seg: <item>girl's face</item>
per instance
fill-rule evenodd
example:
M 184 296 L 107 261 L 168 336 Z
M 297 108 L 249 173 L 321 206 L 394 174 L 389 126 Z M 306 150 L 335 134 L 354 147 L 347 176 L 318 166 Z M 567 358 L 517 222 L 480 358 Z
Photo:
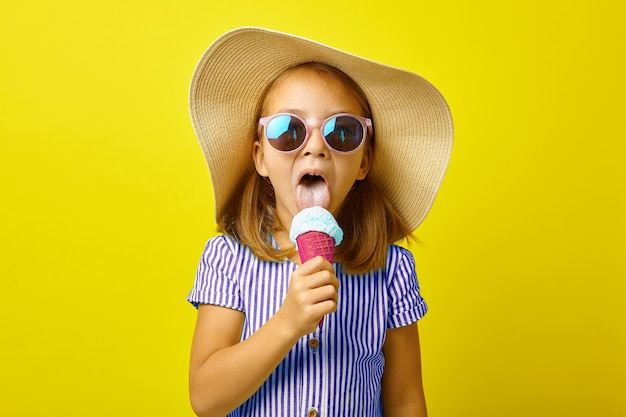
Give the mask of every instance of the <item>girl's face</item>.
M 365 179 L 371 164 L 371 148 L 367 144 L 351 154 L 339 154 L 330 150 L 320 132 L 319 125 L 315 123 L 309 127 L 310 135 L 300 150 L 290 153 L 281 153 L 268 144 L 264 136 L 254 144 L 253 155 L 257 172 L 264 177 L 268 177 L 274 187 L 277 215 L 284 227 L 289 228 L 293 217 L 298 211 L 296 203 L 296 190 L 305 174 L 315 174 L 321 176 L 326 183 L 330 196 L 327 210 L 336 215 L 355 181 Z M 363 114 L 363 110 L 353 93 L 342 85 L 339 81 L 305 67 L 294 70 L 278 80 L 269 92 L 263 104 L 263 117 L 279 113 L 293 113 L 304 119 L 315 118 L 324 119 L 339 113 Z

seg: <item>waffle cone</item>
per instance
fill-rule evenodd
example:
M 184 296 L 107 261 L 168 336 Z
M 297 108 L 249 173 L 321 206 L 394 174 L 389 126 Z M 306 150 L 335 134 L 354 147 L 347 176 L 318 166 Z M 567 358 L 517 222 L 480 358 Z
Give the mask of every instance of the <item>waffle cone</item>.
M 301 234 L 296 240 L 300 257 L 303 263 L 312 258 L 320 255 L 325 257 L 329 262 L 333 262 L 335 247 L 335 240 L 330 236 L 322 232 L 312 231 Z

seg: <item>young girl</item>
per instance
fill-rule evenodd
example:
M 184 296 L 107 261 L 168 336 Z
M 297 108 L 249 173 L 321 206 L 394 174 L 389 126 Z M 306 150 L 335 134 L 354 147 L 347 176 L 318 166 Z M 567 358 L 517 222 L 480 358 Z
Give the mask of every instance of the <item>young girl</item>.
M 190 115 L 210 168 L 215 196 L 216 221 L 223 234 L 208 240 L 189 299 L 199 310 L 192 346 L 190 368 L 190 394 L 192 406 L 198 416 L 426 416 L 421 374 L 420 347 L 416 323 L 428 309 L 420 294 L 412 254 L 393 243 L 411 235 L 427 214 L 445 172 L 452 146 L 452 124 L 448 107 L 436 89 L 416 74 L 392 68 L 298 37 L 257 28 L 240 28 L 223 35 L 206 50 L 194 73 L 190 93 Z M 322 203 L 337 219 L 345 235 L 337 249 L 333 264 L 318 256 L 302 264 L 288 232 L 302 195 L 323 194 Z

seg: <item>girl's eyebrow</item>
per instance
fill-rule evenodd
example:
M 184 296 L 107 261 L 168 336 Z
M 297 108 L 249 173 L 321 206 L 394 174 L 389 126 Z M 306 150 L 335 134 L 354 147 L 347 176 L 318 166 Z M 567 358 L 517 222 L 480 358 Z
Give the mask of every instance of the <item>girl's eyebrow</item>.
M 307 117 L 305 117 L 304 111 L 300 109 L 280 109 L 274 114 L 283 113 L 288 113 L 295 114 L 303 118 L 303 119 L 307 119 Z M 320 117 L 318 118 L 324 119 L 330 117 L 334 115 L 346 113 L 348 114 L 352 114 L 352 112 L 344 109 L 339 109 L 341 110 L 330 111 L 332 112 L 327 112 L 325 116 Z
M 302 117 L 304 112 L 302 110 L 294 109 L 281 109 L 276 113 L 289 113 L 296 114 Z

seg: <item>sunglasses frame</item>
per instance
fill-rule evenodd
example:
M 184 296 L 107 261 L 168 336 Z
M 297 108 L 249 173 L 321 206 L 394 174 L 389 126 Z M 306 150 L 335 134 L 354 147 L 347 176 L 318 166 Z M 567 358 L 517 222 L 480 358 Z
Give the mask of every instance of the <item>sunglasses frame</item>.
M 305 119 L 293 113 L 279 113 L 260 118 L 258 124 L 258 136 L 260 137 L 262 133 L 265 138 L 270 144 L 271 147 L 278 152 L 285 153 L 293 153 L 299 151 L 306 143 L 310 136 L 314 123 L 319 123 L 319 131 L 327 147 L 333 152 L 344 155 L 353 153 L 357 151 L 362 147 L 373 128 L 371 119 L 349 113 L 340 113 L 332 115 L 325 119 L 319 118 L 311 118 Z M 359 121 L 363 129 L 363 137 L 360 143 L 355 149 L 348 151 L 341 151 L 336 149 L 329 144 L 323 132 L 323 128 L 327 122 L 334 118 L 345 116 L 351 117 Z M 288 116 L 293 117 L 302 122 L 305 127 L 305 137 L 301 144 L 296 148 L 292 150 L 281 150 L 273 146 L 265 134 L 265 132 L 270 121 L 279 116 Z

